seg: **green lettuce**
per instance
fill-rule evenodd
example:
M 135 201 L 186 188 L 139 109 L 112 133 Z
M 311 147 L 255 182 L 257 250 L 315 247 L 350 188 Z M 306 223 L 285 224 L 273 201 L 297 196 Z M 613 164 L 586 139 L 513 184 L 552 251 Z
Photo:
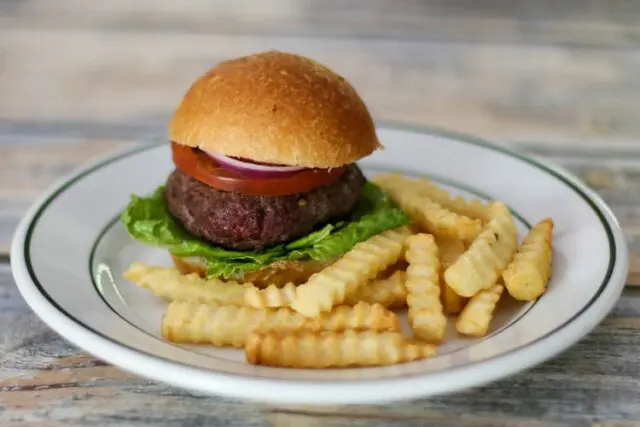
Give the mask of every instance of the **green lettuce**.
M 299 239 L 258 252 L 229 250 L 206 242 L 191 234 L 180 225 L 168 211 L 164 198 L 164 187 L 160 187 L 151 195 L 147 197 L 132 196 L 130 203 L 121 215 L 121 221 L 130 235 L 135 239 L 149 245 L 166 249 L 177 257 L 200 257 L 206 260 L 209 275 L 227 278 L 257 270 L 276 261 L 287 261 L 311 259 L 323 261 L 339 257 L 351 249 L 355 244 L 383 231 L 409 223 L 407 216 L 373 183 L 368 182 L 364 188 L 363 195 L 350 216 L 326 225 Z

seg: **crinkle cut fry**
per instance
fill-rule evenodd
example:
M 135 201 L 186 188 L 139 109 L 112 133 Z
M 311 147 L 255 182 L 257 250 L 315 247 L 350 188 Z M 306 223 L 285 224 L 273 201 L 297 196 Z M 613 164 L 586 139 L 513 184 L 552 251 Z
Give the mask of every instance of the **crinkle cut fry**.
M 494 315 L 496 306 L 504 290 L 504 286 L 499 282 L 488 289 L 480 291 L 470 299 L 456 321 L 456 330 L 461 334 L 478 337 L 485 336 L 489 329 L 490 323 Z
M 262 290 L 255 287 L 248 288 L 245 292 L 244 296 L 246 305 L 250 307 L 259 309 L 264 308 L 273 308 L 288 307 L 295 298 L 296 294 L 296 286 L 292 283 L 287 283 L 281 288 L 274 285 L 270 285 Z
M 288 308 L 272 309 L 256 309 L 245 307 L 200 304 L 189 302 L 174 301 L 169 306 L 162 320 L 162 334 L 168 341 L 197 344 L 212 344 L 218 346 L 242 347 L 248 335 L 253 331 L 270 332 L 292 332 L 304 330 L 317 331 L 331 330 L 336 331 L 348 329 L 358 330 L 363 329 L 395 331 L 400 330 L 400 322 L 396 314 L 379 305 L 360 303 L 355 306 L 341 306 L 316 318 L 308 318 Z
M 157 266 L 149 266 L 140 262 L 133 262 L 124 274 L 124 278 L 142 288 L 148 288 L 156 295 L 170 301 L 178 300 L 183 301 L 193 301 L 202 303 L 225 304 L 241 306 L 245 305 L 244 298 L 244 291 L 252 286 L 233 282 L 226 282 L 216 279 L 205 280 L 196 274 L 182 275 L 177 269 Z
M 291 306 L 295 310 L 309 317 L 317 317 L 320 313 L 330 311 L 334 306 L 344 303 L 347 297 L 356 293 L 361 286 L 376 276 L 399 259 L 403 250 L 404 241 L 409 234 L 409 227 L 401 227 L 396 229 L 388 230 L 374 236 L 365 241 L 358 244 L 333 264 L 322 271 L 311 276 L 308 282 L 298 287 L 296 297 Z
M 401 183 L 407 187 L 412 187 L 417 193 L 427 197 L 439 204 L 446 209 L 461 215 L 482 220 L 484 223 L 490 220 L 490 211 L 487 205 L 478 200 L 466 200 L 460 196 L 455 197 L 451 195 L 444 189 L 436 185 L 432 181 L 425 177 L 417 178 L 408 177 L 397 174 L 383 174 L 374 178 L 374 182 L 396 182 Z
M 393 176 L 387 177 L 378 177 L 376 182 L 406 213 L 411 219 L 425 231 L 440 236 L 446 236 L 458 238 L 463 240 L 473 238 L 482 230 L 482 220 L 461 215 L 447 209 L 422 193 L 416 187 L 404 179 Z
M 393 273 L 388 277 L 372 280 L 360 287 L 355 295 L 348 295 L 344 303 L 347 305 L 354 306 L 360 302 L 364 302 L 370 304 L 379 304 L 387 308 L 404 308 L 406 304 L 405 272 L 400 270 Z M 245 293 L 245 302 L 247 306 L 258 309 L 265 308 L 274 308 L 289 307 L 295 298 L 296 294 L 296 286 L 290 283 L 281 288 L 271 285 L 264 289 L 260 289 L 253 287 L 248 288 Z
M 442 273 L 459 258 L 466 251 L 464 242 L 458 239 L 444 237 L 440 237 L 435 240 L 437 241 Z M 442 301 L 445 313 L 452 314 L 457 314 L 463 309 L 468 299 L 459 295 L 446 284 L 443 274 L 440 274 L 440 280 Z
M 347 331 L 341 332 L 323 332 L 319 333 L 307 332 L 284 334 L 280 333 L 252 334 L 247 341 L 245 352 L 247 360 L 250 364 L 282 367 L 315 369 L 378 366 L 410 362 L 431 357 L 436 351 L 435 346 L 406 338 L 401 332 Z
M 440 291 L 438 247 L 433 236 L 421 233 L 407 237 L 405 257 L 409 264 L 406 273 L 406 279 L 407 299 L 409 323 L 416 337 L 429 342 L 438 343 L 442 341 L 446 330 L 447 322 L 440 297 Z
M 405 281 L 406 275 L 405 271 L 397 270 L 388 277 L 370 281 L 358 289 L 355 294 L 347 296 L 345 303 L 349 305 L 353 305 L 359 302 L 365 302 L 371 304 L 379 304 L 388 308 L 398 309 L 406 307 L 406 299 L 407 293 L 405 285 Z
M 519 301 L 531 301 L 536 299 L 544 293 L 551 276 L 552 258 L 552 243 L 553 223 L 552 219 L 547 218 L 534 226 L 527 235 L 518 249 L 514 258 L 502 275 L 506 287 L 510 295 Z
M 466 297 L 471 297 L 481 290 L 486 289 L 496 283 L 501 273 L 507 266 L 514 256 L 517 246 L 517 230 L 509 210 L 502 202 L 492 202 L 491 207 L 492 218 L 484 229 L 471 245 L 444 273 L 446 283 L 459 295 Z

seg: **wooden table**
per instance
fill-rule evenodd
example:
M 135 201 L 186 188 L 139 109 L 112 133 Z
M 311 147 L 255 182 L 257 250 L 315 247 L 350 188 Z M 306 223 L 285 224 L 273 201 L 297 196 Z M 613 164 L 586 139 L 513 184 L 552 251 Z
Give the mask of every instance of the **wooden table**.
M 590 1 L 555 2 L 495 1 L 292 1 L 180 2 L 165 0 L 86 2 L 75 0 L 0 0 L 0 355 L 0 426 L 216 426 L 239 425 L 305 426 L 362 425 L 530 426 L 549 425 L 631 426 L 640 423 L 640 289 L 629 286 L 610 317 L 581 343 L 548 363 L 504 381 L 456 395 L 383 406 L 345 408 L 267 407 L 193 394 L 126 374 L 67 344 L 33 315 L 19 295 L 10 273 L 8 250 L 13 229 L 24 210 L 51 182 L 83 162 L 164 129 L 164 123 L 189 83 L 204 69 L 223 58 L 273 48 L 305 53 L 331 65 L 353 82 L 378 119 L 438 126 L 490 138 L 562 165 L 581 177 L 610 203 L 627 233 L 633 262 L 628 284 L 640 285 L 640 61 L 640 4 L 632 2 Z

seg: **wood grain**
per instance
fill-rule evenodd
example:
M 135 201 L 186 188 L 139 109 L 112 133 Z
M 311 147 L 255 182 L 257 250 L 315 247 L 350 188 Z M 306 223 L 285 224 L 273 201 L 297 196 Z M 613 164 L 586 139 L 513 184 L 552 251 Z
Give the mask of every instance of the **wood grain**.
M 193 2 L 187 6 L 164 0 L 149 8 L 150 0 L 131 4 L 123 0 L 109 2 L 109 7 L 94 7 L 77 0 L 50 3 L 43 0 L 2 1 L 0 11 L 0 123 L 7 128 L 27 122 L 107 124 L 128 127 L 155 121 L 163 124 L 192 80 L 219 60 L 255 51 L 275 48 L 307 54 L 327 63 L 353 82 L 378 119 L 428 124 L 512 142 L 572 143 L 578 146 L 611 147 L 618 143 L 633 145 L 640 133 L 637 35 L 640 7 L 632 2 L 546 2 L 533 8 L 526 1 L 506 2 L 434 2 L 377 0 L 362 2 L 279 1 Z
M 0 0 L 0 120 L 110 122 L 126 125 L 167 117 L 193 79 L 214 63 L 229 57 L 274 48 L 303 53 L 327 63 L 353 82 L 378 118 L 434 125 L 507 140 L 602 142 L 632 141 L 640 135 L 638 67 L 639 3 L 624 1 L 542 1 L 533 5 L 526 1 L 478 1 L 356 0 L 348 2 L 337 0 L 258 0 L 174 2 L 169 0 L 131 2 L 115 0 L 97 7 L 79 0 Z
M 18 1 L 5 1 L 5 9 L 0 19 L 3 28 L 53 28 L 57 29 L 86 28 L 104 31 L 135 31 L 180 33 L 269 34 L 308 36 L 411 38 L 448 42 L 461 41 L 469 43 L 556 44 L 584 46 L 635 47 L 640 29 L 634 17 L 640 14 L 640 6 L 633 2 L 614 1 L 610 2 L 581 0 L 553 2 L 546 0 L 533 4 L 525 0 L 505 1 L 486 1 L 460 0 L 452 2 L 404 0 L 360 0 L 345 2 L 341 0 L 305 0 L 299 1 L 259 0 L 241 0 L 230 2 L 224 0 L 200 1 L 177 3 L 171 0 L 143 0 L 132 3 L 125 0 L 111 0 L 108 5 L 95 6 L 80 0 L 60 0 L 53 3 L 45 0 Z
M 632 60 L 638 53 L 591 49 L 576 52 L 555 46 L 528 46 L 448 44 L 412 40 L 311 38 L 272 36 L 233 36 L 198 34 L 141 33 L 133 37 L 125 33 L 106 33 L 78 30 L 61 32 L 52 30 L 0 30 L 4 43 L 4 70 L 0 77 L 0 117 L 5 119 L 78 120 L 144 121 L 152 117 L 168 117 L 193 79 L 213 64 L 229 57 L 275 48 L 309 55 L 333 67 L 352 82 L 377 117 L 389 120 L 435 125 L 488 137 L 504 139 L 571 139 L 592 140 L 633 138 L 640 135 L 640 98 L 631 95 L 640 91 L 636 76 L 640 73 L 639 62 Z M 44 61 L 49 65 L 45 68 L 38 66 Z M 621 98 L 621 92 L 632 96 Z

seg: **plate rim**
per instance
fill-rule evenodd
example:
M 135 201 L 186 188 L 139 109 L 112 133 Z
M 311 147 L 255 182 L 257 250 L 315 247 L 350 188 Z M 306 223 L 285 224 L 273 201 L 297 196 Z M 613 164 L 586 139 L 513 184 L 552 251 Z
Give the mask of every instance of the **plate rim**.
M 37 221 L 57 195 L 83 177 L 120 159 L 154 147 L 140 140 L 132 146 L 101 157 L 60 179 L 35 201 L 21 220 L 14 234 L 11 249 L 11 268 L 20 293 L 37 316 L 64 338 L 93 355 L 129 372 L 186 389 L 235 398 L 279 403 L 324 404 L 376 403 L 415 398 L 457 391 L 499 380 L 515 373 L 532 368 L 565 350 L 592 331 L 612 309 L 624 287 L 629 264 L 626 240 L 615 215 L 601 197 L 572 174 L 552 163 L 529 156 L 485 139 L 438 128 L 377 121 L 376 130 L 392 130 L 422 134 L 451 139 L 499 152 L 525 162 L 569 184 L 599 216 L 612 246 L 612 261 L 599 292 L 595 293 L 587 307 L 564 324 L 564 328 L 550 332 L 528 345 L 480 362 L 446 370 L 449 379 L 458 377 L 464 381 L 443 381 L 428 390 L 420 386 L 420 382 L 446 373 L 442 371 L 404 376 L 392 379 L 369 379 L 330 383 L 308 380 L 288 380 L 247 376 L 196 367 L 142 352 L 105 336 L 80 322 L 58 305 L 41 287 L 26 257 L 30 235 Z M 584 320 L 584 316 L 602 301 L 602 292 L 612 285 L 617 286 L 596 315 Z M 168 371 L 173 373 L 169 379 L 149 373 Z M 580 330 L 568 333 L 579 320 L 584 324 Z M 553 350 L 542 354 L 531 350 L 545 348 Z M 394 382 L 392 389 L 388 388 L 390 380 Z M 464 378 L 465 371 L 473 379 Z M 521 363 L 507 363 L 513 359 Z

